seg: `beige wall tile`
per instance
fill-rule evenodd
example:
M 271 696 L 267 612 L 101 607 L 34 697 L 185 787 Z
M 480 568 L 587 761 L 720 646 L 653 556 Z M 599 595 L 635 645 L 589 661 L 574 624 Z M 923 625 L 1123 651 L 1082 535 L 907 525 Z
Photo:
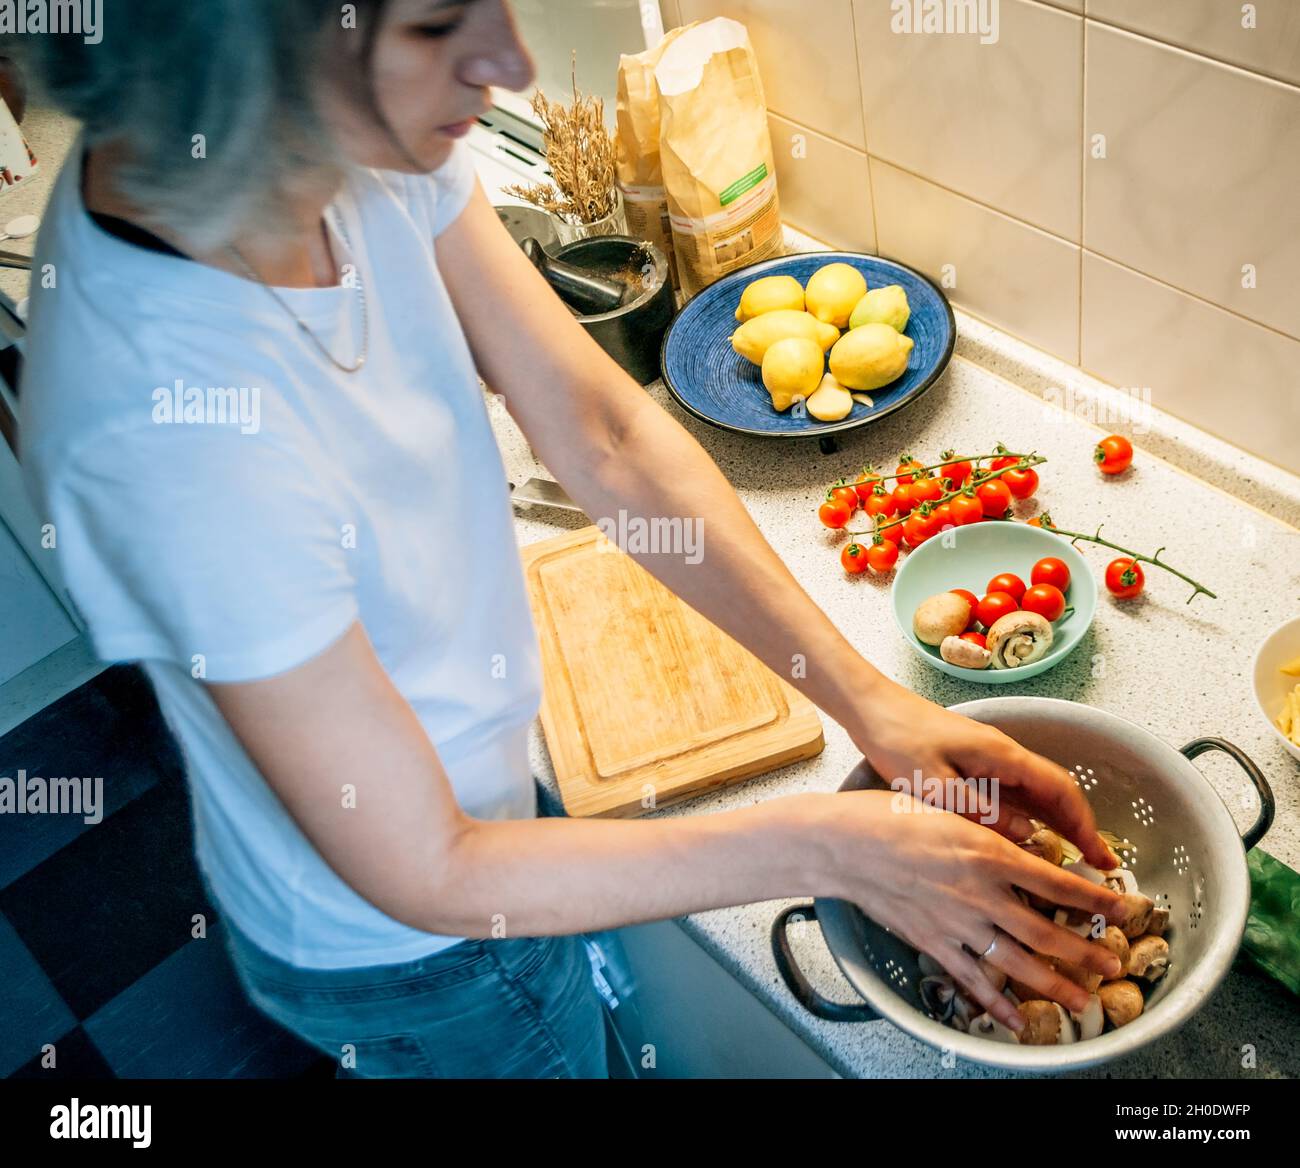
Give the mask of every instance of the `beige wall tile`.
M 726 16 L 746 24 L 759 61 L 769 110 L 860 150 L 866 149 L 850 0 L 817 0 L 814 6 L 803 0 L 679 0 L 681 19 L 686 22 Z
M 1150 388 L 1152 404 L 1296 472 L 1300 472 L 1300 343 L 1103 259 L 1085 252 L 1083 274 L 1082 366 L 1116 386 Z
M 1229 0 L 1144 0 L 1140 4 L 1129 0 L 1087 0 L 1087 15 L 1259 72 L 1300 84 L 1300 5 L 1294 0 L 1253 0 L 1255 27 L 1243 26 L 1243 5 Z
M 683 23 L 680 11 L 679 0 L 659 0 L 661 13 L 665 29 L 676 27 Z
M 981 317 L 1070 362 L 1078 363 L 1078 303 L 1080 248 L 907 173 L 872 156 L 870 163 L 879 253 L 921 270 L 944 286 L 944 265 L 952 265 L 957 284 L 946 289 L 951 299 Z
M 1130 34 L 1088 22 L 1087 134 L 1105 134 L 1106 158 L 1087 158 L 1084 245 L 1092 250 L 1290 334 L 1300 336 L 1300 154 L 1300 90 Z M 1254 265 L 1255 288 L 1243 287 L 1243 265 Z
M 1084 0 L 1043 0 L 1047 3 L 1073 12 L 1080 13 L 1084 12 Z
M 834 247 L 844 250 L 875 252 L 876 245 L 867 155 L 772 113 L 769 118 L 783 217 L 785 221 Z
M 1001 0 L 997 42 L 982 45 L 978 35 L 903 34 L 891 32 L 891 0 L 853 0 L 869 153 L 1077 243 L 1080 225 L 1082 65 L 1082 19 L 1063 10 L 1023 0 Z

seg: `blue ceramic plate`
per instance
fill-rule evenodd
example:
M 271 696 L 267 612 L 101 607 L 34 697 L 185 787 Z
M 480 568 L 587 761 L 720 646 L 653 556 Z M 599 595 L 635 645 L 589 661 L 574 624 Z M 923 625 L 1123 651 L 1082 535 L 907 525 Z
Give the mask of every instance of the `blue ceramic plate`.
M 672 395 L 686 411 L 710 425 L 759 437 L 818 438 L 863 426 L 914 401 L 937 380 L 949 363 L 955 343 L 955 321 L 946 297 L 928 278 L 896 262 L 858 253 L 824 252 L 765 260 L 726 276 L 694 297 L 677 316 L 665 337 L 661 354 L 662 379 Z M 764 276 L 791 275 L 804 285 L 820 267 L 839 260 L 861 270 L 871 289 L 898 283 L 905 289 L 912 314 L 905 332 L 914 342 L 907 370 L 895 383 L 871 392 L 872 407 L 856 402 L 850 415 L 837 423 L 825 423 L 776 412 L 762 383 L 760 369 L 734 352 L 729 339 L 738 326 L 735 316 L 745 285 Z

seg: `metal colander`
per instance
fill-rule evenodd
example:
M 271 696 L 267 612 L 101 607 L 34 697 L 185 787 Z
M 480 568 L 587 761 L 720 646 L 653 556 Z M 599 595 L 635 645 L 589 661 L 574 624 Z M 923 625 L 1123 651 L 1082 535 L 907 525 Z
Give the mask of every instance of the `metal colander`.
M 1097 1064 L 1128 1054 L 1177 1028 L 1209 997 L 1229 969 L 1241 941 L 1249 909 L 1250 888 L 1245 853 L 1269 830 L 1275 806 L 1265 777 L 1243 751 L 1219 738 L 1200 738 L 1178 750 L 1133 723 L 1096 708 L 1057 699 L 1010 697 L 980 700 L 953 707 L 954 711 L 997 727 L 1027 747 L 1069 768 L 1088 798 L 1099 824 L 1135 845 L 1124 857 L 1143 893 L 1171 911 L 1166 936 L 1171 947 L 1170 971 L 1148 992 L 1144 1013 L 1130 1024 L 1089 1041 L 1054 1047 L 1032 1047 L 1001 1043 L 960 1032 L 932 1018 L 921 998 L 917 951 L 848 902 L 825 899 L 783 910 L 772 929 L 774 957 L 787 986 L 810 1012 L 827 1020 L 859 1022 L 883 1018 L 919 1039 L 973 1061 L 1016 1070 L 1060 1071 Z M 816 919 L 839 968 L 866 1003 L 845 1006 L 819 995 L 799 969 L 790 947 L 786 924 L 793 919 Z M 1209 750 L 1221 750 L 1236 760 L 1255 786 L 1261 802 L 1259 818 L 1242 838 L 1221 798 L 1189 760 Z M 888 787 L 864 761 L 851 773 L 841 790 Z

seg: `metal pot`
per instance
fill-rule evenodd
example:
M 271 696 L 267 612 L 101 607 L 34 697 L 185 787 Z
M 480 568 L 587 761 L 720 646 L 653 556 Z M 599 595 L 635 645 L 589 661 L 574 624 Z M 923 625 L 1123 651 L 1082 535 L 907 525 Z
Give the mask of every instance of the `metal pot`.
M 772 944 L 778 970 L 794 996 L 813 1014 L 825 1020 L 855 1022 L 886 1019 L 918 1039 L 972 1061 L 1003 1068 L 1051 1073 L 1097 1064 L 1129 1054 L 1178 1028 L 1212 994 L 1227 972 L 1240 945 L 1249 910 L 1250 886 L 1245 854 L 1267 831 L 1274 817 L 1274 798 L 1264 775 L 1240 749 L 1219 738 L 1197 738 L 1178 751 L 1139 726 L 1103 710 L 1063 700 L 1029 697 L 983 699 L 951 707 L 954 711 L 997 727 L 1028 747 L 1070 769 L 1092 805 L 1099 825 L 1135 843 L 1137 851 L 1127 858 L 1143 892 L 1171 910 L 1167 935 L 1173 953 L 1169 972 L 1149 991 L 1144 1013 L 1130 1024 L 1089 1041 L 1050 1047 L 1018 1046 L 963 1033 L 932 1018 L 921 999 L 917 951 L 848 902 L 826 898 L 785 909 L 772 925 Z M 786 929 L 790 920 L 817 920 L 837 965 L 866 1004 L 844 1005 L 827 1000 L 812 987 L 795 962 Z M 1189 760 L 1211 749 L 1225 752 L 1239 764 L 1257 790 L 1262 808 L 1253 827 L 1241 838 L 1226 805 Z M 840 790 L 888 787 L 865 761 L 851 773 Z

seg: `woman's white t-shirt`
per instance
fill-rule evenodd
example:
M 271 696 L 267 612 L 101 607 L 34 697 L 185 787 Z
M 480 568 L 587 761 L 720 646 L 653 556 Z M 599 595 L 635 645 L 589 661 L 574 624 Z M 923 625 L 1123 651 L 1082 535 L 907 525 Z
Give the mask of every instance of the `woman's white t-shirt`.
M 476 179 L 463 142 L 439 170 L 423 177 L 354 169 L 326 216 L 337 253 L 353 266 L 339 288 L 277 291 L 343 364 L 355 361 L 363 333 L 360 283 L 369 320 L 369 358 L 359 373 L 335 369 L 262 286 L 206 266 L 134 246 L 103 231 L 86 213 L 80 194 L 80 144 L 73 151 L 49 204 L 34 268 L 20 427 L 24 472 L 75 602 L 103 659 L 142 661 L 187 760 L 198 860 L 222 907 L 261 948 L 300 967 L 333 968 L 404 962 L 457 942 L 398 923 L 359 896 L 332 871 L 295 824 L 222 719 L 203 683 L 264 679 L 309 661 L 360 620 L 380 661 L 434 743 L 464 810 L 480 819 L 523 818 L 537 814 L 526 740 L 541 694 L 539 655 L 515 544 L 506 478 L 472 357 L 437 266 L 434 240 L 464 209 Z M 321 798 L 344 800 L 361 775 L 320 775 Z

